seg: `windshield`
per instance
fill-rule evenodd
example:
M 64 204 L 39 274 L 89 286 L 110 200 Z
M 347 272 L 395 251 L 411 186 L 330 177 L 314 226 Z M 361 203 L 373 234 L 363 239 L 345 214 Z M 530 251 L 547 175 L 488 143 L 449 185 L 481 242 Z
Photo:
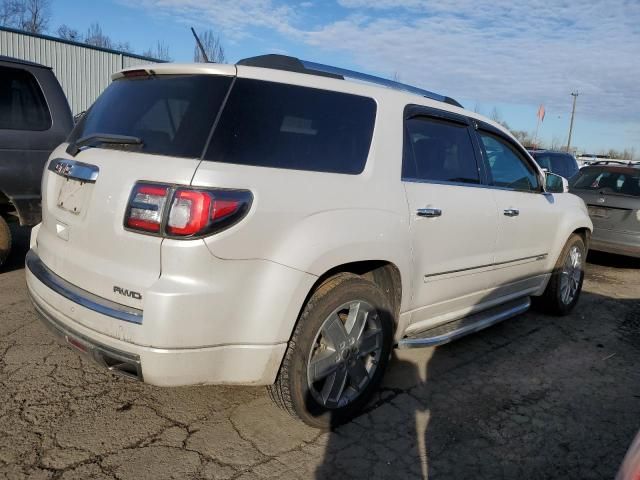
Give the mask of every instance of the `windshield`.
M 608 193 L 635 196 L 640 197 L 640 169 L 636 171 L 624 171 L 611 169 L 595 168 L 585 168 L 569 183 L 573 189 L 602 191 Z
M 98 134 L 105 136 L 122 135 L 139 138 L 142 143 L 136 150 L 145 153 L 197 158 L 201 157 L 208 137 L 223 100 L 231 83 L 231 78 L 211 75 L 154 75 L 133 79 L 124 78 L 114 81 L 102 94 L 72 132 L 69 138 L 70 143 L 87 136 Z M 114 144 L 100 144 L 95 146 L 115 148 Z
M 544 168 L 551 172 L 562 176 L 568 179 L 574 176 L 579 170 L 577 163 L 573 156 L 567 154 L 557 153 L 533 153 L 532 155 L 541 168 Z

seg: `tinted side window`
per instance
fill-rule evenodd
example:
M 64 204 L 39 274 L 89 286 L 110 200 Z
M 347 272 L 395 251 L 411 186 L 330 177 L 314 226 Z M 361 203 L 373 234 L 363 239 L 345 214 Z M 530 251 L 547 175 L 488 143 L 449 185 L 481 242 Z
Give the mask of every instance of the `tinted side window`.
M 537 191 L 540 189 L 540 184 L 535 171 L 517 151 L 507 142 L 493 135 L 483 132 L 479 132 L 486 154 L 489 169 L 492 179 L 492 185 L 516 190 Z
M 51 117 L 43 94 L 36 80 L 31 73 L 24 70 L 7 67 L 0 67 L 0 129 L 41 131 L 49 129 L 51 125 Z
M 477 184 L 481 182 L 473 148 L 472 141 L 466 126 L 451 122 L 424 117 L 416 117 L 405 121 L 405 141 L 403 159 L 403 179 L 408 180 L 412 179 L 467 183 Z
M 640 197 L 640 171 L 635 172 L 631 171 L 625 172 L 620 171 L 587 167 L 576 176 L 571 183 L 572 188 L 576 189 L 600 191 L 606 193 L 611 193 L 635 196 Z
M 205 158 L 212 161 L 237 164 L 334 173 L 359 174 L 364 169 L 370 146 L 375 121 L 376 105 L 373 99 L 359 96 L 298 86 L 246 79 L 238 79 L 231 92 Z

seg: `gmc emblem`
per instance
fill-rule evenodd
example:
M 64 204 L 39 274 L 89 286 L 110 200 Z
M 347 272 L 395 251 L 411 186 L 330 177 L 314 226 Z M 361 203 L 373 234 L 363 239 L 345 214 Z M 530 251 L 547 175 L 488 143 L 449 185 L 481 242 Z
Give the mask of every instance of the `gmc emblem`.
M 142 295 L 138 292 L 132 291 L 116 286 L 113 287 L 113 292 L 120 295 L 138 300 L 142 300 Z
M 68 176 L 70 174 L 72 167 L 72 165 L 68 163 L 64 162 L 57 162 L 54 168 L 56 172 L 57 173 L 64 176 Z

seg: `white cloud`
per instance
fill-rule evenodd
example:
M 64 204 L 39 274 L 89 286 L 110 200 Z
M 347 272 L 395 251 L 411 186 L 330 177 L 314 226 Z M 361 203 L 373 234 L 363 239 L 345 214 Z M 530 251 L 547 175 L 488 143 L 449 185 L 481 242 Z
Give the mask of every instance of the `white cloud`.
M 241 38 L 247 35 L 254 28 L 265 28 L 287 35 L 295 34 L 295 30 L 291 26 L 296 17 L 294 9 L 284 4 L 270 0 L 138 0 L 136 7 L 143 8 L 155 14 L 168 14 L 173 18 L 191 24 L 209 27 L 213 26 L 233 38 Z M 126 6 L 132 6 L 128 1 Z
M 140 5 L 154 12 L 167 13 L 186 21 L 214 26 L 231 39 L 239 39 L 262 27 L 277 32 L 288 40 L 283 46 L 291 51 L 297 42 L 331 53 L 336 52 L 345 54 L 364 70 L 389 75 L 398 72 L 404 81 L 444 94 L 490 103 L 545 104 L 549 115 L 567 111 L 571 102 L 570 91 L 581 91 L 578 110 L 594 119 L 638 121 L 640 109 L 640 61 L 640 2 L 620 0 L 533 0 L 526 2 L 506 0 L 339 0 L 331 17 L 340 19 L 309 25 L 310 19 L 321 17 L 331 7 L 318 1 L 311 6 L 285 4 L 280 0 L 140 0 Z

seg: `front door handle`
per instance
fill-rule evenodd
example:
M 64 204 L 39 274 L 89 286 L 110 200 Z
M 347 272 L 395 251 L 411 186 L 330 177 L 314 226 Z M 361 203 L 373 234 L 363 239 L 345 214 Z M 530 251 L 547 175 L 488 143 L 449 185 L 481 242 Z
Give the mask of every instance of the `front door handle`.
M 519 209 L 512 208 L 508 208 L 503 211 L 503 212 L 505 216 L 514 217 L 519 215 Z
M 430 218 L 434 217 L 438 217 L 442 215 L 442 210 L 437 208 L 421 208 L 416 211 L 417 216 Z

